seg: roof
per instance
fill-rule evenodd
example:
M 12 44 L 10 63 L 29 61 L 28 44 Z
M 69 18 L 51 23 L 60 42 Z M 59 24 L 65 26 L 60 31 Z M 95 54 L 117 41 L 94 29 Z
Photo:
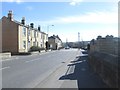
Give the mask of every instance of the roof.
M 21 22 L 14 20 L 10 22 L 13 22 L 19 25 L 26 27 L 28 27 L 28 25 L 25 25 L 21 24 Z M 8 20 L 9 19 L 5 16 L 3 16 L 2 19 L 4 18 Z
M 45 33 L 46 32 L 40 32 L 43 34 L 49 35 Z
M 48 39 L 55 39 L 55 37 L 51 36 L 52 37 L 48 37 Z
M 12 22 L 25 27 L 30 28 L 33 30 L 36 30 L 37 32 L 37 30 L 43 34 L 45 34 L 48 35 L 44 32 L 39 31 L 37 28 L 32 28 L 28 25 L 24 25 L 20 22 L 16 20 L 12 20 L 14 21 L 10 21 Z M 5 16 L 3 16 L 2 19 L 0 19 L 1 20 L 4 18 L 8 20 L 9 19 Z
M 50 37 L 47 39 L 52 39 L 50 38 L 55 39 L 56 39 L 56 38 L 60 40 L 61 41 L 62 41 L 57 34 L 56 36 L 54 35 Z

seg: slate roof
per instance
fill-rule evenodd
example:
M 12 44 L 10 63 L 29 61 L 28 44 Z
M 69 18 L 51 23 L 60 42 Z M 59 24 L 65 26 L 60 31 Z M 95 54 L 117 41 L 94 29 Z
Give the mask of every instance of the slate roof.
M 56 38 L 60 40 L 61 41 L 62 41 L 57 34 L 56 36 L 54 35 L 50 37 L 47 39 L 52 39 L 50 38 L 55 39 L 56 39 Z

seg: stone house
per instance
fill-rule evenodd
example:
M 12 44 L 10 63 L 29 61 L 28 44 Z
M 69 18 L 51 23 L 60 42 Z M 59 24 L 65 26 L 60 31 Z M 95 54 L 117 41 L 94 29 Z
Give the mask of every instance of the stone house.
M 37 28 L 39 29 L 34 28 L 34 24 L 32 23 L 31 22 L 30 26 L 25 24 L 25 18 L 23 17 L 21 21 L 21 22 L 14 20 L 12 11 L 9 11 L 7 18 L 6 15 L 5 17 L 4 15 L 0 21 L 0 45 L 1 49 L 0 51 L 3 52 L 19 53 L 28 52 L 31 46 L 37 46 L 45 48 L 45 42 L 48 41 L 48 36 L 47 34 L 40 31 L 40 27 Z M 43 36 L 46 38 L 41 38 Z M 45 41 L 43 42 L 40 41 Z

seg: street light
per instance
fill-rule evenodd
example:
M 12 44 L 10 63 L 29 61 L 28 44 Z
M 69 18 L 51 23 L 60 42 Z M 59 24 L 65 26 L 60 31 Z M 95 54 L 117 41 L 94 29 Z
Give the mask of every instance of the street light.
M 49 27 L 51 26 L 55 26 L 53 25 L 48 25 L 47 28 L 47 32 L 49 38 Z

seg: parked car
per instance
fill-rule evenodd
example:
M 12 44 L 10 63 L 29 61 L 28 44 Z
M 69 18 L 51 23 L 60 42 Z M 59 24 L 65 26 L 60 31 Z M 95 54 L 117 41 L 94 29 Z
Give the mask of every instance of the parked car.
M 66 48 L 65 46 L 65 49 L 69 49 L 71 48 L 67 46 Z

